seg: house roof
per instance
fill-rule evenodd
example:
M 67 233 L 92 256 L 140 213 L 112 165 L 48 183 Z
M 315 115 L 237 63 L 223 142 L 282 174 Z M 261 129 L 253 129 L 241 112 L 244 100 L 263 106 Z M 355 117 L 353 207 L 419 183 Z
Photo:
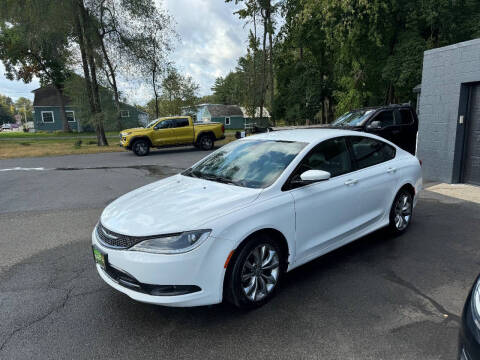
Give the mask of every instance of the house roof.
M 61 106 L 59 97 L 57 89 L 52 86 L 48 86 L 33 90 L 32 93 L 34 93 L 34 99 L 33 106 Z M 149 114 L 139 109 L 135 106 L 121 102 L 120 101 L 121 110 L 135 110 L 146 115 Z M 62 95 L 64 102 L 64 106 L 71 105 L 72 101 L 68 96 Z
M 243 118 L 243 113 L 240 107 L 236 105 L 230 105 L 212 104 L 208 104 L 205 106 L 209 109 L 208 110 L 212 117 L 233 116 L 242 116 Z
M 34 99 L 33 106 L 61 106 L 60 100 L 60 96 L 63 96 L 64 105 L 69 105 L 71 102 L 70 98 L 65 95 L 59 94 L 57 89 L 52 86 L 46 86 L 48 87 L 39 88 L 32 91 L 34 94 Z

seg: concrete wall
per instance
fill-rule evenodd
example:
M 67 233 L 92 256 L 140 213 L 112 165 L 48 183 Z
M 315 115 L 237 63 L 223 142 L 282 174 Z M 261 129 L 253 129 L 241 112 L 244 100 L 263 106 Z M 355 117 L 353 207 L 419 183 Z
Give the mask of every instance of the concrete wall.
M 420 101 L 420 113 L 417 155 L 423 162 L 424 179 L 452 183 L 456 136 L 460 97 L 461 84 L 480 81 L 480 39 L 469 41 L 424 52 L 424 57 L 421 94 Z

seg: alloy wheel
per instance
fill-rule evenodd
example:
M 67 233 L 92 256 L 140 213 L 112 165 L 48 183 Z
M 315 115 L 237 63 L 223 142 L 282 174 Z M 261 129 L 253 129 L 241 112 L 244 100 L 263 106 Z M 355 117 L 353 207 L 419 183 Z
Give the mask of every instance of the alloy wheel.
M 148 150 L 146 142 L 140 141 L 135 144 L 135 149 L 137 153 L 141 155 L 146 154 L 147 150 Z
M 411 198 L 408 194 L 404 193 L 398 198 L 395 205 L 394 216 L 394 223 L 397 230 L 402 231 L 408 226 L 411 219 L 412 213 L 412 202 Z
M 241 274 L 241 287 L 246 297 L 250 300 L 256 302 L 262 300 L 274 290 L 277 284 L 280 271 L 280 263 L 278 254 L 274 247 L 268 244 L 261 244 L 253 249 L 247 257 L 243 266 Z
M 201 141 L 203 149 L 210 149 L 212 146 L 213 145 L 212 140 L 209 136 L 204 136 Z

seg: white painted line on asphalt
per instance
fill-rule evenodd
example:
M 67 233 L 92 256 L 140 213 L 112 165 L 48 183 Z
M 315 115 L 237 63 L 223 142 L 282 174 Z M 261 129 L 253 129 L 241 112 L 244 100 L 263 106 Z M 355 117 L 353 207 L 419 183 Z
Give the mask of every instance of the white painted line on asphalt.
M 41 167 L 39 168 L 28 168 L 16 167 L 14 168 L 0 169 L 0 171 L 44 171 L 49 170 L 51 169 Z

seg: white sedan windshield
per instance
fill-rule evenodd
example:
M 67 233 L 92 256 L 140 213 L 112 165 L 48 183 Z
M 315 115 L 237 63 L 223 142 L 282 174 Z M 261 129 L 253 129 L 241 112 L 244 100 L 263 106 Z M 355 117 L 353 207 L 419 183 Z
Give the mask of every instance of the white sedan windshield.
M 306 143 L 300 142 L 283 141 L 261 140 L 245 140 L 241 141 L 236 141 L 225 146 L 215 152 L 193 167 L 185 171 L 183 175 L 232 184 L 252 188 L 265 188 L 272 184 L 281 174 L 290 163 L 306 145 Z

